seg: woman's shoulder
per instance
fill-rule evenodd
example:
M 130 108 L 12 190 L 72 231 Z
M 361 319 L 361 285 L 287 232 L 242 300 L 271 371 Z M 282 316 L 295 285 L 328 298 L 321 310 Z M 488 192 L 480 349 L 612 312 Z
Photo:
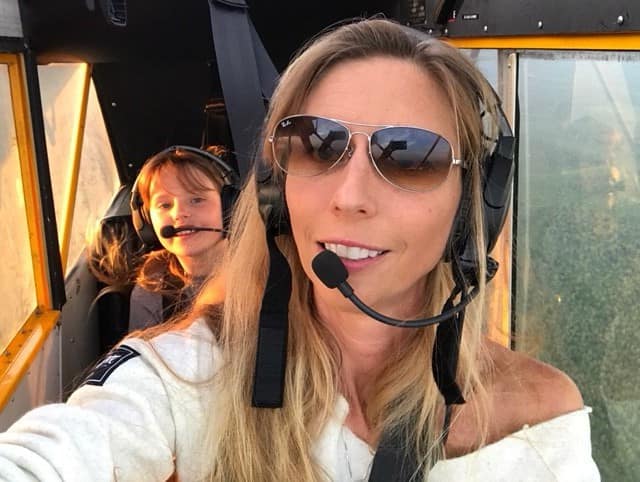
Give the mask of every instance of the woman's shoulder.
M 485 412 L 488 423 L 485 444 L 491 444 L 510 436 L 526 426 L 535 426 L 563 415 L 579 410 L 584 407 L 582 397 L 577 387 L 568 375 L 552 366 L 519 352 L 513 351 L 492 342 L 486 342 L 486 353 L 491 363 L 485 386 L 487 397 L 483 398 L 469 397 L 466 403 L 455 410 L 446 452 L 451 456 L 459 456 L 470 452 L 478 441 L 477 416 Z
M 459 410 L 454 418 L 447 448 L 449 459 L 436 465 L 429 481 L 466 479 L 472 472 L 475 480 L 552 480 L 599 481 L 598 471 L 591 455 L 589 417 L 590 409 L 584 407 L 581 394 L 573 380 L 559 369 L 519 352 L 513 351 L 493 343 L 488 343 L 487 347 L 492 369 L 487 386 L 488 433 L 484 445 L 478 449 L 473 449 L 477 434 L 474 430 L 473 418 L 482 407 L 473 406 L 477 401 L 471 398 Z M 528 474 L 521 473 L 522 467 L 527 467 Z M 566 470 L 575 471 L 567 475 Z
M 124 340 L 122 344 L 134 349 L 139 353 L 146 363 L 163 372 L 191 382 L 202 382 L 212 377 L 219 363 L 220 352 L 213 333 L 204 318 L 200 318 L 186 324 L 168 329 L 150 338 L 131 337 Z
M 499 439 L 516 431 L 526 425 L 532 426 L 580 409 L 584 407 L 582 396 L 577 386 L 567 374 L 552 366 L 525 354 L 508 349 L 492 342 L 488 342 L 488 351 L 494 367 L 492 380 L 489 386 L 491 420 L 497 421 L 490 429 L 490 439 Z
M 479 480 L 506 481 L 516 480 L 536 482 L 547 481 L 596 482 L 600 481 L 599 471 L 592 457 L 590 440 L 589 409 L 584 408 L 580 410 L 570 412 L 532 426 L 525 425 L 515 432 L 499 440 L 467 454 L 438 462 L 429 474 L 429 481 L 434 482 L 454 480 Z

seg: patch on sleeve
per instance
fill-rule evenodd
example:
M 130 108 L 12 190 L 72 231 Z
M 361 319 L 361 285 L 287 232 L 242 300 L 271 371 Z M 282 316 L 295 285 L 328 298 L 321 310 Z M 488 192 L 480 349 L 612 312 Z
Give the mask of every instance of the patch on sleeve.
M 93 369 L 84 382 L 84 384 L 102 386 L 115 369 L 130 359 L 140 355 L 136 350 L 126 345 L 121 345 L 108 353 Z

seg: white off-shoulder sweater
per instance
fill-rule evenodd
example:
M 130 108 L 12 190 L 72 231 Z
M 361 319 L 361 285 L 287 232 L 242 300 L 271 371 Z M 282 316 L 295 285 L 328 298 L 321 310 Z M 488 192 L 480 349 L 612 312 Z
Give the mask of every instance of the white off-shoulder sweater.
M 206 463 L 211 455 L 204 453 L 204 439 L 210 411 L 215 409 L 215 391 L 212 376 L 219 365 L 220 353 L 206 324 L 202 321 L 192 324 L 187 330 L 165 333 L 149 342 L 132 338 L 100 363 L 84 385 L 75 392 L 65 404 L 51 404 L 30 411 L 0 436 L 0 480 L 13 482 L 40 481 L 98 481 L 139 482 L 164 481 L 176 471 L 180 482 L 199 482 L 206 474 Z M 522 430 L 468 455 L 438 462 L 429 475 L 430 482 L 453 481 L 600 481 L 599 473 L 591 455 L 588 409 L 583 409 Z M 325 470 L 329 481 L 366 480 L 373 456 L 371 449 L 343 425 L 349 409 L 346 400 L 341 397 L 336 401 L 334 415 L 315 444 L 313 455 Z

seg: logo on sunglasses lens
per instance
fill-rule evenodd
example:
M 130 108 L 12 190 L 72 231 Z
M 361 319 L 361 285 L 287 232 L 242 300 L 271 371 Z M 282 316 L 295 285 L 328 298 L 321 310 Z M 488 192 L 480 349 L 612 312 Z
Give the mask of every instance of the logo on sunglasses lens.
M 280 123 L 280 127 L 285 128 L 289 126 L 293 123 L 291 119 L 286 119 Z

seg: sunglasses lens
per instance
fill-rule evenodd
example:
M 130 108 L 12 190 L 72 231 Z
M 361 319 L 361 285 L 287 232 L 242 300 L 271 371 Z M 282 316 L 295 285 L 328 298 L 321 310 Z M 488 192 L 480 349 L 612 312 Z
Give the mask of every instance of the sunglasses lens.
M 374 132 L 371 138 L 371 154 L 381 174 L 390 182 L 401 188 L 417 191 L 426 191 L 436 188 L 447 178 L 452 162 L 453 156 L 451 146 L 447 140 L 435 133 L 422 129 L 410 127 L 389 127 Z
M 325 172 L 338 162 L 348 147 L 349 135 L 347 128 L 331 120 L 312 116 L 292 116 L 284 119 L 279 122 L 275 130 L 272 142 L 274 159 L 284 171 L 292 175 L 307 176 L 313 176 Z

